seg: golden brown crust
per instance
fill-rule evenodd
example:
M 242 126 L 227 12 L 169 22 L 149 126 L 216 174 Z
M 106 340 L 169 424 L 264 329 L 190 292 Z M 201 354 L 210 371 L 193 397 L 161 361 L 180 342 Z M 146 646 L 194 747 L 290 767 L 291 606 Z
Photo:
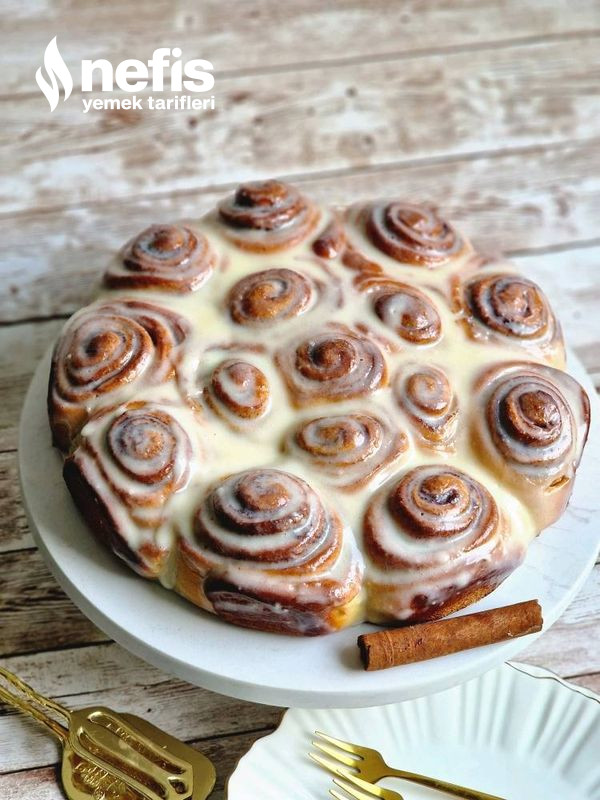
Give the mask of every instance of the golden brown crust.
M 312 248 L 314 253 L 321 258 L 330 259 L 336 258 L 343 252 L 346 242 L 346 233 L 339 217 L 336 214 L 333 219 L 313 243 Z
M 112 513 L 112 502 L 104 499 L 95 491 L 75 458 L 71 456 L 65 460 L 63 471 L 64 480 L 76 506 L 90 529 L 101 543 L 119 556 L 137 572 L 146 577 L 153 577 L 161 573 L 167 554 L 153 542 L 147 542 L 136 553 L 130 546 L 120 531 L 118 523 Z

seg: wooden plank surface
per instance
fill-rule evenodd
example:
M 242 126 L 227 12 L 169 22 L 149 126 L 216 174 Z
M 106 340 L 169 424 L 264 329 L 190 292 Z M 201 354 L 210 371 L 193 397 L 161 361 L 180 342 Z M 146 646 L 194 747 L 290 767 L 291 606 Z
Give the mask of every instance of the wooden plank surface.
M 214 760 L 219 774 L 215 798 L 224 798 L 224 780 L 253 741 L 276 725 L 280 710 L 225 698 L 176 680 L 125 652 L 88 621 L 58 587 L 33 545 L 20 500 L 16 450 L 19 412 L 34 368 L 68 315 L 91 297 L 102 268 L 117 247 L 150 222 L 197 216 L 240 179 L 277 173 L 291 177 L 318 199 L 333 203 L 385 194 L 433 200 L 488 252 L 509 252 L 529 276 L 541 283 L 559 313 L 568 340 L 600 389 L 600 4 L 595 0 L 518 0 L 460 0 L 450 3 L 340 0 L 336 3 L 223 0 L 148 0 L 142 11 L 136 1 L 5 0 L 0 9 L 4 62 L 0 77 L 0 238 L 0 646 L 0 660 L 40 689 L 77 708 L 96 701 L 139 712 L 195 745 Z M 182 113 L 81 113 L 81 91 L 50 115 L 33 79 L 48 40 L 57 33 L 62 54 L 72 69 L 81 58 L 149 58 L 155 46 L 182 46 L 185 58 L 204 57 L 214 62 L 218 109 L 212 117 Z M 600 562 L 564 616 L 521 657 L 600 692 Z M 0 799 L 58 800 L 55 744 L 29 722 L 0 708 Z
M 23 657 L 3 659 L 3 665 L 69 707 L 80 708 L 99 704 L 140 715 L 186 741 L 264 730 L 277 724 L 282 711 L 275 707 L 248 703 L 215 694 L 175 679 L 168 679 L 163 673 L 131 655 L 113 643 L 92 647 L 69 649 Z M 0 749 L 4 771 L 15 771 L 56 763 L 56 744 L 39 725 L 24 718 L 15 712 L 9 711 L 0 718 Z
M 574 40 L 396 60 L 307 69 L 295 72 L 219 79 L 215 88 L 217 111 L 190 113 L 121 111 L 83 113 L 80 99 L 74 97 L 55 110 L 48 125 L 40 126 L 40 95 L 0 100 L 3 122 L 0 151 L 12 153 L 0 174 L 4 190 L 0 196 L 0 213 L 59 205 L 77 206 L 83 202 L 103 202 L 133 195 L 151 195 L 225 183 L 235 174 L 237 178 L 341 170 L 461 154 L 474 154 L 502 149 L 587 139 L 600 135 L 600 117 L 596 114 L 600 89 L 600 33 Z M 584 73 L 572 56 L 574 48 L 590 69 Z M 137 92 L 142 99 L 151 92 Z M 128 96 L 116 91 L 115 98 Z
M 222 800 L 225 796 L 225 783 L 238 761 L 249 749 L 256 739 L 270 732 L 271 728 L 262 731 L 230 735 L 224 738 L 211 738 L 199 741 L 195 740 L 188 741 L 217 765 L 217 780 L 214 793 L 210 795 L 211 800 Z M 39 800 L 64 800 L 57 785 L 58 779 L 56 766 L 14 772 L 6 771 L 0 774 L 0 796 L 5 800 L 21 800 L 25 798 Z M 59 758 L 55 747 L 55 761 Z M 171 732 L 177 735 L 177 730 L 173 728 Z
M 523 254 L 539 250 L 562 250 L 579 245 L 600 245 L 600 232 L 596 223 L 600 215 L 600 138 L 576 144 L 561 144 L 473 158 L 460 157 L 317 176 L 301 176 L 296 182 L 317 199 L 327 202 L 342 202 L 381 195 L 402 196 L 418 200 L 433 200 L 486 251 Z M 198 216 L 212 206 L 226 189 L 206 189 L 150 198 L 142 197 L 109 204 L 89 204 L 67 209 L 36 211 L 0 220 L 0 236 L 11 258 L 4 261 L 0 297 L 0 318 L 9 321 L 69 314 L 89 299 L 110 256 L 133 235 L 152 222 Z
M 144 3 L 143 14 L 136 0 L 98 3 L 94 0 L 79 0 L 73 7 L 49 0 L 4 0 L 0 12 L 3 30 L 10 34 L 10 55 L 1 74 L 0 94 L 32 93 L 32 75 L 51 36 L 58 33 L 61 51 L 67 63 L 74 65 L 82 59 L 108 58 L 116 63 L 129 57 L 149 58 L 155 47 L 180 46 L 185 58 L 202 57 L 212 61 L 218 74 L 294 71 L 304 65 L 326 67 L 341 60 L 359 62 L 370 57 L 409 56 L 429 51 L 474 50 L 492 43 L 499 47 L 516 40 L 530 42 L 555 37 L 567 38 L 600 30 L 600 11 L 595 0 L 537 0 L 532 5 L 515 0 L 455 0 L 445 4 L 434 0 L 422 0 L 418 3 L 396 3 L 385 0 L 338 0 L 334 3 L 320 3 L 310 0 L 248 2 L 244 0 L 206 0 L 202 2 L 161 0 Z

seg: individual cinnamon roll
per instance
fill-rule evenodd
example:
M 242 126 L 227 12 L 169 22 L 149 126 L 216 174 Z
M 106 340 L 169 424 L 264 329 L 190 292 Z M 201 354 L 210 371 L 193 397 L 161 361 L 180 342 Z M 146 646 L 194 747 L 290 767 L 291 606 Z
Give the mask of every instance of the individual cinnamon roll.
M 68 321 L 54 350 L 48 392 L 48 409 L 54 444 L 67 451 L 92 410 L 99 406 L 119 402 L 132 386 L 155 384 L 168 380 L 173 374 L 182 354 L 182 346 L 189 330 L 188 323 L 173 311 L 147 302 L 125 299 L 91 305 Z
M 564 366 L 565 356 L 560 326 L 543 292 L 534 282 L 515 273 L 492 273 L 486 272 L 468 280 L 465 284 L 457 283 L 455 290 L 455 308 L 460 314 L 460 319 L 471 337 L 483 341 L 492 341 L 537 350 L 556 366 Z
M 447 375 L 441 368 L 424 363 L 410 362 L 401 366 L 393 381 L 394 396 L 398 404 L 405 412 L 413 425 L 421 445 L 438 449 L 453 450 L 458 422 L 458 402 Z
M 268 413 L 271 402 L 269 382 L 263 371 L 248 361 L 232 358 L 224 361 L 215 368 L 206 387 L 203 395 L 207 403 L 215 413 L 225 420 L 233 429 L 244 430 Z
M 105 274 L 105 284 L 111 288 L 158 289 L 175 292 L 188 292 L 198 289 L 212 273 L 216 260 L 215 254 L 207 238 L 202 234 L 182 225 L 168 225 L 152 225 L 127 244 L 117 262 L 109 267 Z
M 473 445 L 476 451 L 505 484 L 509 485 L 530 511 L 541 529 L 553 523 L 564 511 L 572 490 L 572 483 L 588 433 L 590 416 L 589 400 L 583 388 L 565 372 L 548 366 L 526 362 L 508 362 L 485 370 L 476 382 L 474 396 L 475 406 L 472 412 L 473 426 Z
M 179 538 L 176 574 L 176 590 L 196 604 L 236 624 L 251 628 L 300 635 L 314 635 L 329 632 L 352 622 L 359 606 L 362 562 L 353 542 L 351 533 L 336 514 L 329 511 L 315 491 L 299 477 L 277 469 L 257 468 L 233 475 L 221 481 L 208 495 L 195 513 L 191 535 Z
M 347 413 L 322 417 L 302 422 L 290 437 L 287 447 L 292 453 L 321 472 L 331 484 L 344 491 L 355 491 L 365 486 L 380 472 L 398 461 L 408 450 L 408 438 L 404 432 L 381 415 L 361 413 Z
M 520 562 L 524 554 L 524 546 L 517 537 L 511 536 L 508 526 L 490 493 L 482 484 L 466 473 L 449 465 L 424 465 L 415 468 L 384 486 L 373 498 L 365 514 L 363 536 L 367 567 L 367 616 L 370 621 L 411 623 L 440 618 L 477 600 L 492 591 Z
M 368 293 L 372 300 L 373 310 L 382 322 L 406 342 L 420 345 L 436 343 L 441 337 L 442 333 L 441 318 L 435 305 L 423 291 L 406 283 L 380 278 L 376 276 L 363 276 L 356 284 L 360 290 Z
M 305 239 L 315 227 L 319 218 L 319 213 L 315 206 L 308 200 L 293 186 L 277 180 L 242 183 L 234 193 L 218 205 L 219 218 L 224 225 L 227 237 L 241 249 L 262 253 L 286 249 L 298 244 Z
M 342 399 L 367 395 L 387 383 L 387 367 L 383 354 L 374 341 L 341 325 L 337 326 L 332 325 L 308 338 L 292 342 L 277 352 L 276 362 L 283 376 L 295 405 L 304 406 L 322 402 L 334 402 Z
M 367 206 L 361 214 L 367 236 L 378 249 L 397 261 L 412 265 L 434 268 L 444 265 L 467 250 L 468 245 L 458 232 L 449 223 L 442 219 L 432 207 L 399 201 L 381 201 Z
M 192 469 L 194 452 L 190 438 L 174 414 L 182 414 L 167 406 L 152 403 L 134 402 L 93 416 L 83 429 L 78 446 L 65 462 L 64 477 L 73 499 L 97 537 L 138 572 L 147 577 L 157 577 L 162 571 L 172 546 L 172 532 L 159 530 L 167 518 L 172 496 L 186 487 Z
M 299 316 L 311 306 L 315 293 L 315 287 L 309 278 L 296 271 L 285 268 L 272 268 L 245 276 L 232 287 L 227 298 L 227 306 L 232 319 L 238 324 L 249 326 L 264 326 Z

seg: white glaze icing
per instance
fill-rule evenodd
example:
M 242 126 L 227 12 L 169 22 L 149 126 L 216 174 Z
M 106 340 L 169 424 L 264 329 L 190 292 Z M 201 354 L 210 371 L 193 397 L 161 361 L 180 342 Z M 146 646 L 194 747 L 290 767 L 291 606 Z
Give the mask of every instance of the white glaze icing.
M 463 324 L 464 310 L 451 307 L 458 278 L 476 268 L 473 251 L 468 245 L 446 263 L 430 269 L 410 264 L 401 264 L 374 246 L 366 235 L 358 208 L 349 210 L 346 231 L 349 244 L 370 261 L 381 266 L 385 277 L 415 286 L 433 303 L 442 323 L 439 339 L 423 345 L 405 340 L 395 332 L 393 323 L 375 313 L 371 293 L 355 287 L 356 272 L 339 259 L 318 259 L 311 250 L 311 242 L 333 220 L 332 211 L 322 210 L 318 225 L 303 243 L 277 252 L 255 253 L 236 247 L 214 210 L 203 218 L 183 221 L 207 237 L 217 257 L 213 272 L 198 290 L 185 294 L 149 289 L 103 290 L 99 303 L 128 296 L 160 305 L 186 318 L 190 328 L 173 378 L 158 385 L 142 376 L 107 398 L 98 396 L 88 405 L 89 412 L 103 402 L 143 401 L 169 404 L 195 442 L 190 480 L 170 498 L 164 521 L 156 533 L 157 540 L 169 543 L 176 534 L 193 543 L 193 516 L 209 490 L 230 473 L 258 467 L 274 467 L 301 476 L 318 492 L 326 506 L 338 509 L 345 523 L 343 552 L 329 575 L 338 580 L 353 573 L 352 563 L 361 564 L 362 518 L 376 488 L 406 470 L 423 464 L 446 463 L 458 467 L 481 482 L 496 500 L 506 524 L 503 534 L 495 539 L 496 551 L 508 556 L 522 553 L 540 528 L 523 499 L 509 489 L 499 473 L 482 461 L 471 440 L 471 426 L 465 421 L 457 426 L 451 451 L 433 452 L 417 446 L 418 437 L 395 398 L 389 383 L 405 364 L 442 365 L 461 409 L 468 410 L 478 376 L 491 364 L 526 358 L 544 364 L 545 353 L 523 346 L 508 337 L 487 339 L 484 347 L 468 335 Z M 354 413 L 380 413 L 407 433 L 407 451 L 374 473 L 365 487 L 340 496 L 333 491 L 341 479 L 298 455 L 288 441 L 301 421 Z M 299 412 L 289 386 L 276 363 L 276 353 L 285 353 L 286 368 L 293 369 L 295 347 L 311 336 L 331 330 L 348 330 L 354 341 L 364 336 L 382 357 L 386 375 L 372 381 L 372 391 L 362 398 L 340 390 L 334 403 L 317 397 Z M 308 277 L 315 289 L 302 313 L 270 324 L 250 325 L 234 323 L 226 305 L 232 288 L 250 273 L 281 268 L 298 271 Z M 267 411 L 247 425 L 236 426 L 229 415 L 216 414 L 202 396 L 217 365 L 230 358 L 244 360 L 261 370 L 267 378 L 270 395 Z M 435 599 L 436 579 L 424 568 L 417 574 L 391 573 L 367 562 L 367 577 L 374 581 L 394 581 L 408 586 L 402 602 L 410 607 L 411 593 L 426 592 Z M 395 531 L 389 548 L 401 546 L 415 559 L 436 553 L 441 560 L 453 559 L 438 540 L 410 539 Z M 232 581 L 248 587 L 261 582 L 261 570 L 223 557 L 222 567 Z M 124 511 L 119 518 L 134 551 L 148 531 L 141 531 Z M 465 554 L 455 561 L 453 575 L 457 586 L 467 585 L 471 576 L 469 556 Z M 290 597 L 302 591 L 309 600 L 314 587 L 289 577 L 280 579 L 280 586 Z M 404 304 L 396 300 L 389 308 L 392 322 L 402 316 Z M 102 448 L 93 420 L 82 432 Z M 245 545 L 250 552 L 264 545 L 260 537 L 249 538 Z M 160 578 L 167 586 L 173 583 L 172 562 Z M 260 240 L 258 233 L 248 233 L 249 241 Z M 358 372 L 365 369 L 359 353 Z M 118 256 L 110 269 L 119 270 Z M 392 530 L 386 517 L 383 528 Z

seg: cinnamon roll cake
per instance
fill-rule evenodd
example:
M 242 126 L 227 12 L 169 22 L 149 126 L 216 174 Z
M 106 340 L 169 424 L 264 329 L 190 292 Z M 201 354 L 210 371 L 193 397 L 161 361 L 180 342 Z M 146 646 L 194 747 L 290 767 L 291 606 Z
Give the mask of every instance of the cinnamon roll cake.
M 531 540 L 561 516 L 568 502 L 589 426 L 589 402 L 583 389 L 564 371 L 565 353 L 559 324 L 543 291 L 508 262 L 487 260 L 435 207 L 393 199 L 328 210 L 282 180 L 245 183 L 202 218 L 173 223 L 157 221 L 126 243 L 106 269 L 101 296 L 68 320 L 54 349 L 48 392 L 48 412 L 53 442 L 64 456 L 64 477 L 74 501 L 94 535 L 140 575 L 157 581 L 227 622 L 258 630 L 299 635 L 321 635 L 361 621 L 398 624 L 435 619 L 467 606 L 495 589 L 524 559 Z

